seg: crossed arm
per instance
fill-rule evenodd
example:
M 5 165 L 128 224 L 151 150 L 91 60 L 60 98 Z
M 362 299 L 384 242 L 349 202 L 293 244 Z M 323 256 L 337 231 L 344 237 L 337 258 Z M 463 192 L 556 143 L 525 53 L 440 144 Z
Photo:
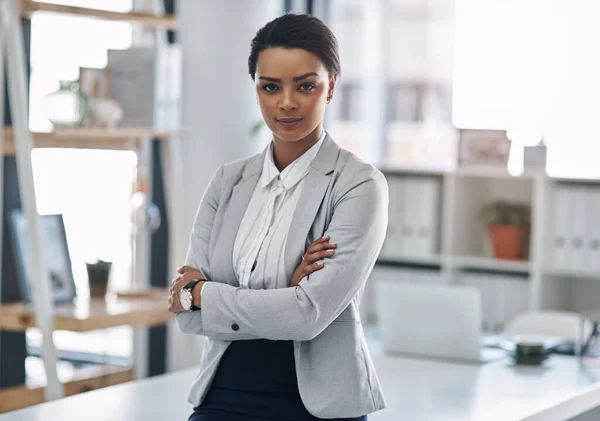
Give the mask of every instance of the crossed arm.
M 353 182 L 345 187 L 337 203 L 329 226 L 325 234 L 338 243 L 335 256 L 328 260 L 323 268 L 313 273 L 310 278 L 299 283 L 296 287 L 265 290 L 254 290 L 235 287 L 226 283 L 209 282 L 203 287 L 201 311 L 177 313 L 177 320 L 180 330 L 185 333 L 197 334 L 224 340 L 263 339 L 308 341 L 322 332 L 349 304 L 361 288 L 374 264 L 384 239 L 387 224 L 388 192 L 386 180 L 381 174 L 373 169 L 364 170 L 353 176 Z M 201 201 L 192 233 L 186 264 L 204 273 L 207 264 L 207 253 L 210 231 L 218 205 L 217 201 L 223 172 L 222 167 L 215 175 Z

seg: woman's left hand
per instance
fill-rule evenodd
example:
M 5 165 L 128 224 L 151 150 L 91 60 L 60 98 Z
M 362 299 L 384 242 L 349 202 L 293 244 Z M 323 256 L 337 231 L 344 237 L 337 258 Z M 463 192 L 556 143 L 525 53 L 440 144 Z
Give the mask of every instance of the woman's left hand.
M 171 281 L 171 285 L 169 289 L 168 310 L 173 313 L 184 311 L 187 311 L 182 306 L 179 299 L 181 291 L 186 284 L 195 279 L 205 279 L 201 272 L 188 266 L 183 266 L 178 269 L 178 271 L 181 275 Z

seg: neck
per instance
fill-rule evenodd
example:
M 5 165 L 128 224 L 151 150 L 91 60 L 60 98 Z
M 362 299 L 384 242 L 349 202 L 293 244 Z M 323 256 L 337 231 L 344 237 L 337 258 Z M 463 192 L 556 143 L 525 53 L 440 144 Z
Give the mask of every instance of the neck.
M 304 138 L 294 142 L 283 141 L 275 136 L 273 138 L 273 156 L 275 165 L 280 172 L 302 155 L 317 143 L 322 134 L 323 130 L 322 124 L 319 124 L 316 129 Z

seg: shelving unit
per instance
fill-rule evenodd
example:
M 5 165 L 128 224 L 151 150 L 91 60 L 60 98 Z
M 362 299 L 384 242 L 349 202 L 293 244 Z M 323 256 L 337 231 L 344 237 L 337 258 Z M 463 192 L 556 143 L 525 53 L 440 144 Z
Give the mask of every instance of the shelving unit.
M 53 305 L 51 298 L 48 277 L 41 244 L 41 230 L 34 191 L 31 152 L 35 147 L 56 148 L 79 148 L 133 150 L 138 154 L 138 187 L 147 194 L 151 194 L 151 144 L 154 139 L 160 140 L 164 159 L 162 164 L 169 192 L 166 199 L 169 210 L 169 224 L 177 240 L 180 221 L 176 214 L 176 203 L 182 203 L 180 138 L 186 136 L 184 131 L 165 132 L 147 128 L 85 129 L 59 130 L 49 133 L 31 133 L 28 128 L 27 107 L 27 84 L 23 42 L 19 17 L 29 18 L 32 13 L 59 13 L 107 20 L 132 22 L 153 28 L 176 29 L 177 25 L 174 16 L 159 16 L 146 13 L 121 13 L 24 0 L 0 0 L 0 30 L 5 57 L 0 62 L 0 80 L 6 65 L 13 127 L 4 127 L 0 132 L 0 160 L 6 155 L 15 155 L 18 170 L 21 199 L 29 233 L 27 247 L 31 250 L 32 286 L 35 291 L 31 308 L 20 303 L 0 304 L 0 330 L 22 331 L 37 326 L 42 334 L 41 352 L 47 381 L 44 386 L 35 388 L 25 385 L 0 391 L 0 412 L 50 400 L 92 389 L 131 380 L 140 376 L 136 367 L 100 368 L 71 379 L 60 378 L 57 369 L 56 348 L 51 334 L 57 329 L 85 331 L 123 325 L 151 326 L 168 323 L 173 318 L 166 308 L 166 290 L 154 290 L 148 297 L 120 298 L 110 295 L 104 300 L 80 300 L 72 305 Z M 134 286 L 143 290 L 147 286 L 149 257 L 149 228 L 138 229 L 136 236 Z M 4 113 L 3 95 L 0 95 L 0 114 Z M 145 217 L 147 209 L 142 209 L 137 217 Z M 3 184 L 0 178 L 0 190 Z
M 437 210 L 439 223 L 437 249 L 429 255 L 414 257 L 407 256 L 403 247 L 399 248 L 395 254 L 387 248 L 385 257 L 376 266 L 388 277 L 393 277 L 394 268 L 405 268 L 409 271 L 416 267 L 429 267 L 433 276 L 442 271 L 446 283 L 457 283 L 464 274 L 475 272 L 482 275 L 513 277 L 520 282 L 526 282 L 529 293 L 528 310 L 547 309 L 587 311 L 598 307 L 593 298 L 600 294 L 600 267 L 567 267 L 557 266 L 552 257 L 550 249 L 554 227 L 553 209 L 556 205 L 556 188 L 564 184 L 594 188 L 600 196 L 600 180 L 573 180 L 557 179 L 547 176 L 541 170 L 528 170 L 516 177 L 510 175 L 504 167 L 480 166 L 433 171 L 429 168 L 396 168 L 392 166 L 380 165 L 389 182 L 395 178 L 414 179 L 415 175 L 425 177 L 439 177 L 442 199 Z M 531 209 L 531 219 L 528 254 L 525 259 L 518 261 L 494 259 L 479 213 L 483 205 L 497 200 L 504 200 L 528 204 Z M 399 198 L 390 198 L 390 202 L 415 200 L 415 195 L 406 194 Z M 362 311 L 373 312 L 373 303 L 365 303 L 372 308 Z M 398 279 L 406 276 L 399 272 Z M 390 197 L 394 194 L 394 190 L 390 188 Z M 390 219 L 397 217 L 390 212 Z

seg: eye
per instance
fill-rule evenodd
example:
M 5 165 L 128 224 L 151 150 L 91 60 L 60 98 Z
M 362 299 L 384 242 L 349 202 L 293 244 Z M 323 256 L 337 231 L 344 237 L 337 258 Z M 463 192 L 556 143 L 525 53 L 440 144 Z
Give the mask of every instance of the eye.
M 262 88 L 264 91 L 270 93 L 270 92 L 274 92 L 278 89 L 277 85 L 273 84 L 265 84 L 267 85 L 263 85 Z
M 303 83 L 303 84 L 299 86 L 299 90 L 302 91 L 307 92 L 311 91 L 315 89 L 315 85 L 311 83 Z

